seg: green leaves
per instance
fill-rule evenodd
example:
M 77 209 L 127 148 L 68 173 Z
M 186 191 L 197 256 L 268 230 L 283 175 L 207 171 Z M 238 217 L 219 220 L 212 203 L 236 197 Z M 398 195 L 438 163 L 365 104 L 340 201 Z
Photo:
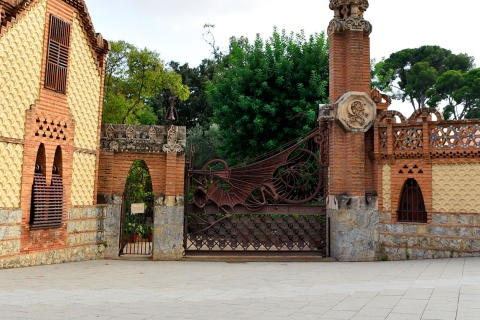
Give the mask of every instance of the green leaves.
M 438 106 L 444 102 L 447 98 L 442 90 L 435 93 L 437 82 L 442 75 L 450 70 L 456 70 L 461 73 L 468 71 L 473 67 L 473 58 L 465 54 L 454 54 L 449 50 L 436 46 L 424 46 L 414 49 L 405 49 L 395 53 L 391 54 L 389 58 L 383 60 L 376 64 L 372 72 L 373 79 L 372 86 L 384 91 L 392 92 L 392 98 L 404 101 L 409 101 L 415 111 L 428 105 L 434 107 Z
M 156 115 L 151 107 L 146 106 L 146 102 L 163 89 L 167 89 L 181 100 L 187 99 L 190 93 L 187 87 L 182 84 L 181 76 L 172 71 L 164 67 L 158 53 L 146 49 L 139 49 L 132 45 L 123 41 L 111 42 L 111 50 L 108 54 L 105 76 L 105 89 L 103 107 L 103 122 L 108 123 L 151 124 L 156 122 Z
M 303 32 L 286 34 L 285 30 L 279 33 L 275 27 L 273 34 L 265 41 L 258 34 L 252 44 L 245 37 L 230 39 L 230 52 L 219 63 L 215 71 L 214 79 L 207 87 L 207 96 L 213 109 L 213 122 L 218 124 L 223 138 L 221 146 L 222 155 L 234 162 L 239 162 L 245 158 L 253 158 L 264 152 L 268 152 L 301 135 L 316 125 L 316 117 L 319 103 L 327 103 L 328 71 L 328 44 L 324 34 L 316 34 L 306 38 Z
M 480 69 L 473 69 L 464 73 L 454 70 L 447 71 L 438 78 L 435 88 L 430 93 L 432 101 L 448 101 L 443 111 L 444 119 L 451 119 L 474 118 L 480 117 Z

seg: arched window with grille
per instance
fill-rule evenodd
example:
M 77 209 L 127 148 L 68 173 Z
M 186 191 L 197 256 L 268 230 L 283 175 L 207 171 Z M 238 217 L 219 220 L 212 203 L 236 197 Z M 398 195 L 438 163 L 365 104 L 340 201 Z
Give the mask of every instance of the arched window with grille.
M 34 175 L 34 180 L 32 190 L 30 216 L 30 224 L 32 229 L 37 229 L 56 228 L 61 227 L 62 223 L 63 207 L 63 185 L 61 173 L 62 153 L 60 147 L 57 147 L 54 160 L 54 164 L 52 168 L 52 180 L 50 185 L 47 184 L 45 170 L 46 163 L 45 159 L 45 149 L 43 144 L 41 144 L 37 153 L 37 156 Z
M 409 177 L 405 182 L 402 188 L 400 200 L 398 210 L 398 221 L 403 222 L 420 222 L 424 223 L 427 222 L 427 213 L 425 207 L 423 196 L 419 185 L 415 179 Z

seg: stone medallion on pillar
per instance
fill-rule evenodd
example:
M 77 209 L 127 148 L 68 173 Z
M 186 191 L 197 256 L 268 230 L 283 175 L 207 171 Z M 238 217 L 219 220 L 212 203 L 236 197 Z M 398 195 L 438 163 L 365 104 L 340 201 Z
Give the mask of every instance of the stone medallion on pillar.
M 369 96 L 369 95 L 363 92 L 347 92 L 336 102 L 336 117 L 348 132 L 366 132 L 373 124 L 376 117 L 376 104 Z

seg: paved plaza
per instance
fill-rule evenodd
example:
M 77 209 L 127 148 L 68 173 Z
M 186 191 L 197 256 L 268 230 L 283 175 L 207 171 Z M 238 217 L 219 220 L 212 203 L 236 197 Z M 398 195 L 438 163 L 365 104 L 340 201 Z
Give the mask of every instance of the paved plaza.
M 361 263 L 325 262 L 227 262 L 192 261 L 163 262 L 120 260 L 104 260 L 0 270 L 0 319 L 169 319 L 354 319 L 358 320 L 435 319 L 480 320 L 480 258 L 450 259 Z

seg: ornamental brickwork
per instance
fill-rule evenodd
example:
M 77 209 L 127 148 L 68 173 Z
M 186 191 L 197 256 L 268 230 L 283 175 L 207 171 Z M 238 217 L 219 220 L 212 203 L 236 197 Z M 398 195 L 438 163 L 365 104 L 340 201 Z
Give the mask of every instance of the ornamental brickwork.
M 72 261 L 102 257 L 101 234 L 99 230 L 104 212 L 96 207 L 96 188 L 103 86 L 104 65 L 109 46 L 93 28 L 84 0 L 36 0 L 26 1 L 0 0 L 0 155 L 2 159 L 0 183 L 0 257 L 0 268 Z M 50 21 L 59 21 L 70 30 L 62 35 L 67 47 L 62 52 L 63 65 L 53 65 L 55 59 L 47 61 L 47 57 L 54 57 L 55 51 L 51 36 L 57 25 L 50 25 Z M 58 83 L 63 82 L 63 91 L 47 86 L 47 82 Z M 61 68 L 66 72 L 60 73 L 56 70 Z M 49 197 L 56 197 L 52 202 Z
M 340 260 L 353 261 L 364 261 L 382 259 L 416 259 L 467 256 L 480 256 L 480 228 L 478 223 L 480 218 L 480 120 L 445 121 L 436 109 L 422 109 L 415 112 L 408 118 L 399 112 L 387 110 L 391 102 L 389 97 L 376 90 L 370 90 L 370 35 L 373 26 L 364 18 L 369 5 L 368 0 L 330 0 L 330 8 L 335 14 L 328 27 L 330 46 L 330 105 L 320 107 L 319 120 L 330 122 L 329 215 L 331 222 L 332 256 Z M 358 98 L 360 93 L 370 98 L 362 101 Z M 373 102 L 374 108 L 367 108 Z

